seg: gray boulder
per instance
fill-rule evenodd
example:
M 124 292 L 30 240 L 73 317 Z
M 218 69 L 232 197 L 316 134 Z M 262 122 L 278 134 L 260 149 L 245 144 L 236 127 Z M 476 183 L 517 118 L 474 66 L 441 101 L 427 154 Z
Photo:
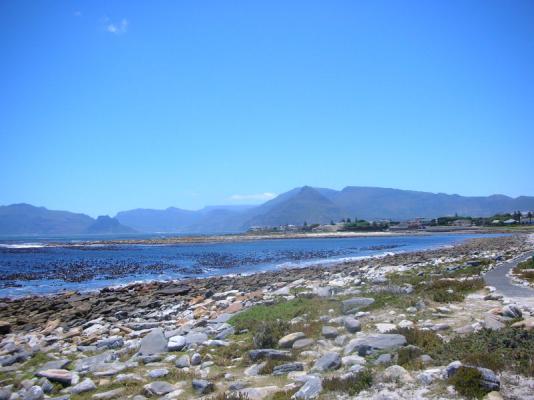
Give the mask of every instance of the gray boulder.
M 185 337 L 180 335 L 176 335 L 169 338 L 169 340 L 167 344 L 167 350 L 170 351 L 181 351 L 186 345 L 186 339 Z
M 200 379 L 193 379 L 192 382 L 192 386 L 195 391 L 199 394 L 208 394 L 214 391 L 214 385 L 213 383 L 206 380 Z
M 302 332 L 295 332 L 282 337 L 278 342 L 278 346 L 281 348 L 291 348 L 294 342 L 298 340 L 303 339 L 307 336 Z
M 22 395 L 22 399 L 25 400 L 40 400 L 44 399 L 44 393 L 41 387 L 37 386 L 33 386 L 28 389 L 23 391 Z
M 10 399 L 12 394 L 11 392 L 12 391 L 7 388 L 0 388 L 0 400 L 8 400 Z
M 352 340 L 345 346 L 344 353 L 347 355 L 352 353 L 358 350 L 358 354 L 363 356 L 378 350 L 394 349 L 403 346 L 407 343 L 405 336 L 398 334 L 387 334 L 373 333 Z
M 459 361 L 455 361 L 448 364 L 445 369 L 445 374 L 447 378 L 451 378 L 457 372 L 460 367 L 462 367 L 462 363 Z
M 317 371 L 322 372 L 339 368 L 341 365 L 341 358 L 339 354 L 335 352 L 326 353 L 316 361 L 311 371 Z
M 153 396 L 162 396 L 166 394 L 174 391 L 179 388 L 167 382 L 161 381 L 155 381 L 144 386 L 144 394 L 150 397 Z
M 80 359 L 75 362 L 74 366 L 74 370 L 78 372 L 86 372 L 96 365 L 104 363 L 108 363 L 116 359 L 117 355 L 111 351 L 106 351 L 106 352 L 93 356 Z
M 44 364 L 38 368 L 38 370 L 57 369 L 64 369 L 70 364 L 70 360 L 66 359 L 59 359 L 61 360 L 57 360 L 49 361 Z
M 124 343 L 124 341 L 122 337 L 118 336 L 113 336 L 111 337 L 99 340 L 96 343 L 96 347 L 99 349 L 103 348 L 110 349 L 117 349 L 123 347 Z
M 477 369 L 481 374 L 482 375 L 481 379 L 481 383 L 484 388 L 490 391 L 499 391 L 500 389 L 500 380 L 495 373 L 491 370 L 486 368 L 478 367 Z
M 187 346 L 188 345 L 197 344 L 201 344 L 207 340 L 208 340 L 208 338 L 207 334 L 200 332 L 189 332 L 185 337 Z
M 289 351 L 272 349 L 258 349 L 249 351 L 249 356 L 252 361 L 255 361 L 263 359 L 282 360 L 290 358 L 291 354 Z
M 67 370 L 61 369 L 50 369 L 48 370 L 44 370 L 36 372 L 36 376 L 41 377 L 47 378 L 50 382 L 56 382 L 60 383 L 64 385 L 71 385 L 75 376 L 72 372 Z
M 323 326 L 322 329 L 322 335 L 326 338 L 332 339 L 337 337 L 339 335 L 338 331 L 335 327 L 329 326 Z
M 149 371 L 147 374 L 148 377 L 152 379 L 155 379 L 163 377 L 169 374 L 169 370 L 165 368 L 157 368 L 159 369 L 154 369 Z
M 281 375 L 285 375 L 293 371 L 303 371 L 304 367 L 303 363 L 299 362 L 293 362 L 295 363 L 290 363 L 279 365 L 273 368 L 273 370 L 272 375 L 277 376 Z
M 190 367 L 191 363 L 188 355 L 183 355 L 176 360 L 175 365 L 178 368 L 183 368 Z
M 235 328 L 231 326 L 224 329 L 215 336 L 216 341 L 217 340 L 221 340 L 225 339 L 229 336 L 235 333 Z
M 355 333 L 360 331 L 361 329 L 361 322 L 352 317 L 349 316 L 344 318 L 344 325 L 347 331 L 351 333 Z
M 194 353 L 192 356 L 190 361 L 192 366 L 196 366 L 201 364 L 202 361 L 201 356 L 199 353 Z
M 142 339 L 140 344 L 139 355 L 143 356 L 154 355 L 166 352 L 167 350 L 167 340 L 161 328 L 155 328 Z
M 381 354 L 374 362 L 374 364 L 378 365 L 385 364 L 390 364 L 392 361 L 392 355 L 387 353 L 385 354 Z
M 97 393 L 93 394 L 92 397 L 93 400 L 108 400 L 113 399 L 124 398 L 122 393 L 126 390 L 123 388 L 118 388 L 116 389 L 110 390 L 105 392 Z
M 96 384 L 89 378 L 87 378 L 82 381 L 76 385 L 70 388 L 70 393 L 75 394 L 79 394 L 97 389 L 97 388 Z
M 343 313 L 346 314 L 352 313 L 357 311 L 374 303 L 374 299 L 372 298 L 358 297 L 356 298 L 349 299 L 341 302 L 342 310 Z
M 298 350 L 311 346 L 314 342 L 314 340 L 310 338 L 303 338 L 305 339 L 300 339 L 294 342 L 292 348 Z
M 511 318 L 518 318 L 522 317 L 522 311 L 514 304 L 509 304 L 504 307 L 502 311 L 503 316 Z
M 484 317 L 484 327 L 491 330 L 500 330 L 504 328 L 505 324 L 498 320 L 494 315 L 490 314 L 486 314 Z
M 306 379 L 304 385 L 293 395 L 294 399 L 299 400 L 308 400 L 317 398 L 320 394 L 322 390 L 322 382 L 320 378 L 315 376 L 307 376 L 303 379 Z

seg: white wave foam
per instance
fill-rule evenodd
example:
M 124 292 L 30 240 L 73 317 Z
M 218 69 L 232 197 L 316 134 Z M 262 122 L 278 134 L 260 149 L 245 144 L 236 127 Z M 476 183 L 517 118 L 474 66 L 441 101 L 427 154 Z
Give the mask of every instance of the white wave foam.
M 2 248 L 13 249 L 20 249 L 37 248 L 41 248 L 46 246 L 45 244 L 39 243 L 20 243 L 18 244 L 0 244 L 1 249 Z
M 303 268 L 311 266 L 320 266 L 340 264 L 348 262 L 377 258 L 381 258 L 399 253 L 400 252 L 385 252 L 379 254 L 363 256 L 356 256 L 337 258 L 333 258 L 313 260 L 302 262 L 287 262 L 275 265 L 275 268 Z

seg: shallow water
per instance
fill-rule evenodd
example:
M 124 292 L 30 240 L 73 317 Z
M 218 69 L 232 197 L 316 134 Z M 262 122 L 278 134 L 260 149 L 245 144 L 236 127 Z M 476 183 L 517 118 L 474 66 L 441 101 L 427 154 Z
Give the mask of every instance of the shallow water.
M 21 240 L 0 242 L 0 297 L 16 297 L 34 294 L 50 294 L 65 290 L 75 290 L 84 291 L 139 281 L 180 279 L 228 274 L 245 274 L 285 267 L 300 267 L 312 264 L 330 263 L 364 257 L 380 256 L 388 253 L 407 252 L 449 246 L 469 238 L 493 236 L 488 235 L 438 234 L 440 235 L 380 237 L 293 239 L 264 240 L 226 243 L 155 245 L 117 245 L 70 247 L 43 247 L 44 241 L 33 240 L 25 242 Z

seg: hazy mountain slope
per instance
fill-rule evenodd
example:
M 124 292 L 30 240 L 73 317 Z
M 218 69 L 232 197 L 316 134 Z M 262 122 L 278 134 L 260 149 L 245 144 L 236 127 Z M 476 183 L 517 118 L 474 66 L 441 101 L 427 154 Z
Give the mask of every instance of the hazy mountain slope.
M 74 234 L 84 232 L 90 225 L 94 223 L 94 219 L 84 214 L 74 213 L 63 211 L 59 211 L 49 210 L 43 207 L 37 207 L 27 204 L 15 204 L 6 206 L 0 206 L 0 234 Z
M 307 186 L 298 189 L 282 195 L 282 200 L 276 198 L 254 210 L 255 215 L 245 222 L 244 227 L 257 226 L 273 226 L 287 224 L 295 224 L 300 225 L 305 222 L 312 223 L 329 223 L 332 219 L 337 220 L 343 215 L 341 209 L 315 189 Z
M 135 233 L 135 230 L 127 226 L 122 225 L 117 219 L 106 216 L 99 216 L 86 230 L 85 232 L 91 234 L 110 234 L 131 233 Z
M 185 210 L 173 207 L 162 210 L 150 209 L 137 209 L 119 212 L 115 217 L 120 223 L 142 232 L 182 232 L 189 226 L 199 222 L 202 217 L 202 215 L 196 211 Z
M 383 188 L 367 187 L 347 187 L 331 197 L 332 201 L 343 210 L 348 217 L 370 219 L 386 218 L 405 219 L 419 217 L 434 217 L 453 214 L 479 216 L 488 216 L 501 212 L 507 212 L 534 208 L 534 197 L 523 197 L 515 199 L 507 196 L 499 195 L 484 197 L 470 197 L 454 195 Z
M 171 207 L 164 210 L 150 209 L 138 209 L 120 212 L 116 215 L 116 219 L 121 223 L 143 232 L 194 233 L 210 233 L 233 232 L 241 230 L 241 226 L 245 218 L 245 212 L 249 211 L 254 206 L 240 205 L 224 205 L 220 206 L 207 206 L 200 210 L 195 211 L 187 210 Z

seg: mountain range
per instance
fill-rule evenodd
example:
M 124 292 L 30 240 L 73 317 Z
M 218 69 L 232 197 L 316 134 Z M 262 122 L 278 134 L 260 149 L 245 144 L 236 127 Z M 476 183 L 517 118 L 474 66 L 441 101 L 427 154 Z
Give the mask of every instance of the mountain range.
M 60 234 L 81 234 L 134 233 L 135 229 L 122 225 L 117 219 L 106 216 L 100 216 L 96 220 L 85 214 L 62 211 L 49 210 L 43 207 L 37 207 L 27 204 L 22 203 L 5 206 L 0 206 L 0 234 L 5 235 L 47 234 L 51 235 Z
M 77 214 L 64 211 L 54 211 L 25 204 L 19 204 L 0 207 L 0 234 L 99 233 L 158 232 L 187 233 L 207 233 L 240 232 L 254 226 L 275 226 L 289 224 L 300 225 L 304 223 L 327 223 L 349 217 L 369 220 L 384 219 L 404 220 L 420 217 L 431 218 L 448 215 L 479 216 L 486 216 L 518 210 L 534 210 L 534 197 L 522 196 L 515 198 L 503 195 L 498 195 L 473 197 L 385 188 L 349 186 L 341 190 L 304 186 L 286 192 L 258 206 L 211 206 L 195 211 L 171 207 L 162 210 L 152 209 L 137 209 L 119 212 L 114 218 L 100 217 L 96 220 L 84 214 Z

